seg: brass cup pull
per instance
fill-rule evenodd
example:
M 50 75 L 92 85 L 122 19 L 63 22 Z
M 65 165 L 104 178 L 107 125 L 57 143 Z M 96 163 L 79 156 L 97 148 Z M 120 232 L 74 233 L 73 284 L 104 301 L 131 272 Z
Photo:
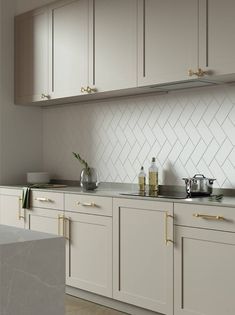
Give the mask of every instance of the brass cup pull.
M 204 214 L 194 213 L 193 216 L 197 218 L 201 218 L 209 220 L 224 220 L 226 219 L 222 216 L 216 215 L 218 216 L 214 215 L 210 215 Z
M 41 99 L 48 99 L 49 100 L 50 99 L 50 95 L 48 94 L 46 94 L 42 93 L 41 95 Z
M 191 68 L 188 72 L 188 74 L 190 77 L 196 75 L 194 76 L 200 77 L 204 77 L 202 76 L 206 75 L 210 73 L 207 71 L 205 71 L 200 68 L 198 68 L 198 71 L 194 72 Z

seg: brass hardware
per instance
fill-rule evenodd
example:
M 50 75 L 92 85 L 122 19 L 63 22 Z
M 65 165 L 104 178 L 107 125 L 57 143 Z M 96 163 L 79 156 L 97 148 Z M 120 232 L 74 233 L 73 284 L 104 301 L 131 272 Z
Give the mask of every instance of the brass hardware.
M 51 199 L 42 197 L 38 197 L 34 199 L 37 201 L 48 202 L 53 202 Z
M 84 202 L 83 204 L 82 202 L 82 206 L 96 207 L 97 205 L 93 202 L 88 203 Z
M 173 240 L 169 239 L 168 236 L 168 218 L 173 218 L 173 216 L 169 214 L 167 213 L 169 212 L 165 212 L 165 229 L 164 233 L 165 243 L 167 246 L 169 242 L 174 243 Z
M 194 75 L 199 77 L 203 77 L 203 76 L 208 74 L 208 71 L 205 71 L 200 68 L 198 68 L 198 71 L 194 72 L 191 68 L 188 72 L 189 77 L 190 76 L 194 76 Z
M 94 92 L 98 91 L 94 88 L 92 88 L 88 86 L 86 88 L 82 87 L 81 88 L 81 93 L 83 93 L 87 92 L 89 94 L 93 92 Z
M 64 217 L 63 220 L 64 233 L 63 236 L 64 236 L 66 240 L 70 240 L 70 218 L 66 217 Z M 69 228 L 68 229 L 67 231 L 67 224 Z
M 197 73 L 198 77 L 201 77 L 208 74 L 208 71 L 205 71 L 200 68 L 199 68 Z
M 24 219 L 23 220 L 25 219 L 25 216 L 21 214 L 22 207 L 21 202 L 22 202 L 22 198 L 20 197 L 19 196 L 19 201 L 18 216 L 18 220 Z
M 64 215 L 58 215 L 58 235 L 60 236 L 64 236 Z M 61 219 L 63 224 L 62 235 L 61 233 Z
M 89 94 L 93 92 L 94 92 L 98 91 L 94 88 L 92 88 L 88 86 L 87 87 L 86 91 L 87 89 L 87 93 L 89 93 Z
M 41 99 L 48 99 L 49 100 L 50 99 L 50 95 L 48 94 L 46 94 L 42 93 L 41 95 Z
M 226 219 L 222 216 L 216 215 L 218 216 L 214 215 L 210 215 L 204 214 L 203 214 L 196 213 L 192 215 L 197 218 L 201 218 L 211 220 L 224 220 Z
M 70 240 L 70 218 L 66 217 L 63 215 L 58 215 L 58 235 L 65 237 L 65 239 Z M 67 229 L 67 221 L 69 226 L 68 232 Z M 61 219 L 62 221 L 62 232 L 61 229 Z
M 196 72 L 194 72 L 191 68 L 188 72 L 189 77 L 190 76 L 197 75 Z

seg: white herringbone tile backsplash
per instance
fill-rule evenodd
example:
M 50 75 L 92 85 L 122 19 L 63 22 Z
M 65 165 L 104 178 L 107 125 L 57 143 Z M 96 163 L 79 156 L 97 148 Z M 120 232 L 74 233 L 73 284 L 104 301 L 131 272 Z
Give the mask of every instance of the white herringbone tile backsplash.
M 216 178 L 215 187 L 235 188 L 235 86 L 222 86 L 174 92 L 164 95 L 151 95 L 109 100 L 80 105 L 70 105 L 54 108 L 44 108 L 43 113 L 43 128 L 44 132 L 43 143 L 44 169 L 50 172 L 53 178 L 62 179 L 78 180 L 81 168 L 78 162 L 72 157 L 72 151 L 77 151 L 93 166 L 97 168 L 101 181 L 133 183 L 137 182 L 137 175 L 142 164 L 147 169 L 153 156 L 157 157 L 157 163 L 159 170 L 160 184 L 183 184 L 181 177 L 192 176 L 196 173 L 202 173 L 208 177 Z

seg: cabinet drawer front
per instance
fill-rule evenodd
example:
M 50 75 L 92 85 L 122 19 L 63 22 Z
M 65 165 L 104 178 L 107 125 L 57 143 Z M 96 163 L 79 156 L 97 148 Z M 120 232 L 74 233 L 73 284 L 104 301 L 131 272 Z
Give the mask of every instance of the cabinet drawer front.
M 174 204 L 174 216 L 175 220 L 174 221 L 176 225 L 189 226 L 203 228 L 235 232 L 235 208 L 222 207 L 218 206 L 207 206 L 188 204 Z
M 16 189 L 12 188 L 14 189 L 8 188 L 1 188 L 0 190 L 0 194 L 3 195 L 16 196 L 21 197 L 22 193 L 22 189 Z
M 64 206 L 64 197 L 63 193 L 56 193 L 44 191 L 32 191 L 31 202 L 31 207 L 42 208 L 54 209 L 59 210 L 63 210 Z
M 73 211 L 83 213 L 102 215 L 108 216 L 112 216 L 112 198 L 106 197 L 100 197 L 89 195 L 66 194 L 65 194 L 65 210 L 69 211 Z

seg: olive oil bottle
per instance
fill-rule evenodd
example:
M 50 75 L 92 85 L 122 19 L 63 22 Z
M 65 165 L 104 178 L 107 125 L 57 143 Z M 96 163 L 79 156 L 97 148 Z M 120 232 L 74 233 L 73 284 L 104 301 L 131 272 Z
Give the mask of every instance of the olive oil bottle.
M 156 195 L 158 192 L 158 169 L 156 165 L 156 160 L 153 156 L 151 165 L 149 169 L 149 194 Z
M 141 194 L 145 194 L 146 186 L 146 174 L 144 170 L 144 168 L 142 165 L 140 172 L 138 176 L 139 190 L 139 191 Z

